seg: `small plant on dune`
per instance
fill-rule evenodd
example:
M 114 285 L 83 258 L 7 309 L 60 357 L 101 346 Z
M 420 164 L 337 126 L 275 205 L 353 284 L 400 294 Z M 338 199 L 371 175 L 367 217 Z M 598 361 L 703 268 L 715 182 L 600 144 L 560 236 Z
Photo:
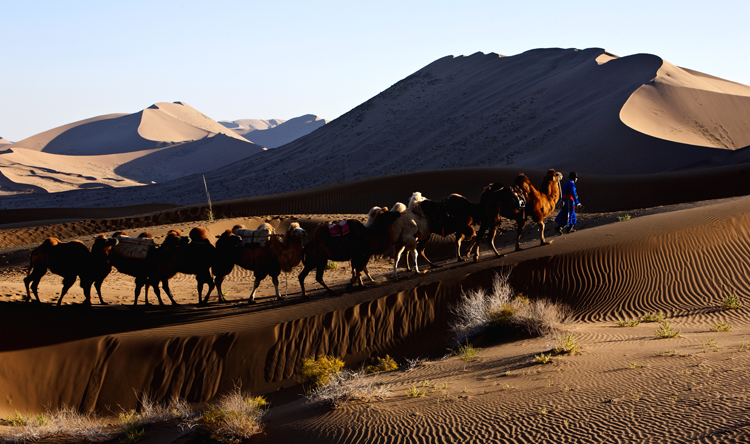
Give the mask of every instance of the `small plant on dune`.
M 664 339 L 673 338 L 679 335 L 680 330 L 675 331 L 669 322 L 665 320 L 658 329 L 655 330 L 655 336 L 660 339 Z
M 641 321 L 637 319 L 633 319 L 631 320 L 617 321 L 616 324 L 619 327 L 637 327 L 641 322 Z
M 378 357 L 378 364 L 369 366 L 366 367 L 366 373 L 374 373 L 394 370 L 398 369 L 398 365 L 387 353 L 385 358 Z
M 664 314 L 661 310 L 655 313 L 651 312 L 647 313 L 642 316 L 642 321 L 645 322 L 662 322 L 664 321 L 666 317 L 665 312 Z
M 732 326 L 723 321 L 719 321 L 713 325 L 710 330 L 713 332 L 728 332 L 732 330 Z
M 330 375 L 326 384 L 318 387 L 309 394 L 308 398 L 309 402 L 327 404 L 336 407 L 344 405 L 351 401 L 356 400 L 367 402 L 377 399 L 382 399 L 390 392 L 384 387 L 376 384 L 376 376 L 367 376 L 364 371 L 354 371 L 344 370 Z
M 738 352 L 742 352 L 747 351 L 750 346 L 750 342 L 748 341 L 742 341 L 738 347 Z
M 208 407 L 197 421 L 199 427 L 198 433 L 209 437 L 211 442 L 226 443 L 236 443 L 246 440 L 262 431 L 261 417 L 268 407 L 268 402 L 262 396 L 252 397 L 242 392 L 238 385 L 233 390 L 222 396 L 218 403 L 210 405 Z
M 636 362 L 631 362 L 630 365 L 631 368 L 643 368 L 643 365 L 639 364 Z
M 327 383 L 330 376 L 339 372 L 344 367 L 344 362 L 341 360 L 332 356 L 321 355 L 316 359 L 311 357 L 303 360 L 301 373 L 303 385 L 309 386 L 308 392 L 318 387 L 323 386 Z
M 617 219 L 619 221 L 626 221 L 631 219 L 631 216 L 629 215 L 626 215 L 622 216 L 618 216 Z
M 456 349 L 453 353 L 466 363 L 476 360 L 479 352 L 482 348 L 474 348 L 471 344 L 467 343 L 464 345 L 459 344 Z
M 540 355 L 535 355 L 534 357 L 535 363 L 540 364 L 548 364 L 552 362 L 551 358 L 551 354 L 552 353 L 548 354 L 541 353 Z
M 5 420 L 9 426 L 18 427 L 26 426 L 29 422 L 29 418 L 22 416 L 16 409 L 12 416 L 8 416 Z
M 564 354 L 574 354 L 580 351 L 581 347 L 572 333 L 563 333 L 555 336 L 555 342 L 556 344 L 552 351 L 555 355 Z
M 733 293 L 723 300 L 722 309 L 740 309 L 744 306 L 737 295 Z
M 411 398 L 412 397 L 420 397 L 425 396 L 425 392 L 420 392 L 420 390 L 414 386 L 411 387 L 411 388 L 406 391 L 406 393 L 407 397 Z

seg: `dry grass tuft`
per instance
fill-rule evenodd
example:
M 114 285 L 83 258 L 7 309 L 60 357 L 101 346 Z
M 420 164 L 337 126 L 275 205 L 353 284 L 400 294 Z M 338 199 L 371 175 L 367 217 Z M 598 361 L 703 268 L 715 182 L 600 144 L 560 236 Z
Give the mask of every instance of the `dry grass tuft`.
M 351 401 L 356 400 L 367 402 L 378 399 L 383 399 L 389 392 L 385 387 L 376 385 L 376 376 L 367 376 L 364 371 L 355 371 L 345 370 L 329 375 L 326 383 L 313 390 L 308 396 L 309 402 L 332 405 L 334 407 L 338 407 L 346 404 Z
M 238 443 L 262 432 L 261 418 L 268 406 L 268 402 L 261 396 L 253 397 L 242 392 L 240 386 L 236 386 L 233 390 L 222 396 L 218 403 L 209 406 L 197 420 L 197 424 L 199 428 L 199 434 L 210 436 L 211 442 L 226 443 Z

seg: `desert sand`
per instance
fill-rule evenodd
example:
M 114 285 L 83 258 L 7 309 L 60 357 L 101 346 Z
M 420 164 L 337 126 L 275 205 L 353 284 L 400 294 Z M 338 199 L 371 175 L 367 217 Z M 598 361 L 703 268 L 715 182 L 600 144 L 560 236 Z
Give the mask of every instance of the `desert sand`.
M 0 375 L 0 413 L 37 412 L 65 404 L 104 412 L 136 406 L 134 391 L 146 390 L 160 398 L 177 394 L 198 405 L 214 400 L 240 380 L 244 389 L 267 396 L 274 404 L 265 417 L 265 431 L 252 442 L 505 442 L 740 442 L 747 438 L 746 410 L 750 332 L 748 310 L 721 311 L 722 299 L 733 293 L 747 301 L 750 230 L 750 198 L 744 196 L 673 203 L 673 193 L 637 193 L 617 211 L 591 211 L 588 202 L 607 202 L 606 193 L 623 186 L 632 190 L 643 178 L 635 176 L 631 182 L 615 177 L 607 188 L 604 177 L 581 180 L 578 189 L 585 207 L 576 233 L 558 236 L 548 227 L 549 246 L 539 246 L 538 233 L 530 226 L 523 236 L 522 252 L 513 252 L 512 226 L 506 221 L 496 243 L 505 256 L 497 259 L 485 243 L 480 262 L 455 263 L 450 238 L 433 237 L 428 254 L 443 265 L 422 275 L 406 274 L 395 280 L 388 277 L 392 264 L 390 257 L 377 258 L 369 265 L 377 283 L 342 296 L 329 296 L 309 277 L 307 283 L 314 299 L 301 301 L 295 271 L 281 280 L 285 302 L 275 302 L 271 282 L 263 282 L 258 305 L 245 304 L 253 281 L 247 271 L 234 270 L 226 287 L 229 303 L 198 307 L 194 277 L 180 274 L 170 284 L 181 306 L 132 306 L 133 279 L 113 272 L 102 289 L 108 306 L 81 307 L 81 289 L 73 287 L 62 307 L 53 306 L 60 288 L 60 277 L 47 274 L 39 287 L 44 304 L 22 303 L 24 271 L 30 250 L 48 234 L 89 241 L 98 233 L 151 231 L 158 239 L 173 227 L 185 231 L 203 225 L 214 235 L 240 221 L 250 227 L 267 220 L 280 230 L 295 220 L 309 231 L 318 223 L 365 215 L 331 203 L 329 190 L 286 195 L 269 201 L 255 214 L 239 200 L 231 204 L 247 213 L 210 222 L 198 220 L 201 213 L 185 209 L 176 222 L 168 211 L 135 217 L 105 218 L 43 225 L 27 220 L 0 231 L 2 273 L 0 277 L 0 315 L 7 340 L 0 346 L 3 365 Z M 552 348 L 545 340 L 514 333 L 476 337 L 473 344 L 482 348 L 478 360 L 468 363 L 446 355 L 450 342 L 450 308 L 463 290 L 489 287 L 494 273 L 509 271 L 512 287 L 530 298 L 549 298 L 571 306 L 572 331 L 583 347 L 579 354 L 554 358 L 551 365 L 534 365 L 533 356 Z M 383 400 L 368 403 L 354 402 L 338 409 L 306 403 L 299 382 L 300 360 L 322 353 L 339 356 L 352 368 L 388 353 L 404 365 L 406 359 L 426 359 L 412 371 L 398 370 L 376 376 L 392 393 Z M 681 334 L 676 339 L 655 339 L 655 323 L 620 329 L 614 323 L 661 309 Z M 156 429 L 144 442 L 167 442 L 181 435 L 175 424 Z M 347 262 L 325 275 L 338 291 L 350 277 Z M 295 200 L 327 209 L 317 214 L 266 210 L 287 208 Z M 406 200 L 412 191 L 394 180 L 388 192 Z M 408 398 L 407 389 L 425 384 L 426 396 Z M 709 331 L 718 320 L 734 326 L 730 332 Z M 442 193 L 424 188 L 425 195 L 439 197 Z M 373 199 L 371 204 L 390 205 L 394 202 Z M 654 176 L 651 185 L 670 182 Z M 445 386 L 445 393 L 426 389 Z M 694 180 L 684 176 L 682 187 Z

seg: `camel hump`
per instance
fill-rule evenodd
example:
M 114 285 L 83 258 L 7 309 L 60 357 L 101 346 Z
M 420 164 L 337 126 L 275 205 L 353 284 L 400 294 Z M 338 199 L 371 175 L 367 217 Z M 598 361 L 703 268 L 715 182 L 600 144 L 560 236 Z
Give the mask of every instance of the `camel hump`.
M 404 204 L 400 202 L 396 202 L 398 203 L 395 203 L 390 211 L 393 212 L 403 213 L 407 210 L 407 206 Z
M 41 246 L 46 248 L 47 247 L 53 247 L 60 244 L 61 243 L 59 239 L 52 237 L 48 237 L 50 238 L 45 239 L 42 244 Z
M 192 242 L 202 242 L 208 240 L 207 230 L 202 227 L 196 227 L 190 230 L 189 236 Z
M 142 232 L 136 237 L 143 239 L 153 239 L 154 237 L 152 233 L 148 232 Z

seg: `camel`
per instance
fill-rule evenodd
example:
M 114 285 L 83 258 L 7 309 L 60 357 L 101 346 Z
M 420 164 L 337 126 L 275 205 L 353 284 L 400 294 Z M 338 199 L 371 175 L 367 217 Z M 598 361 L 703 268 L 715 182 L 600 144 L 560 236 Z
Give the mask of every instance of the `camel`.
M 145 285 L 146 291 L 144 303 L 148 305 L 148 287 L 152 287 L 157 297 L 160 305 L 164 305 L 157 283 L 167 280 L 176 274 L 179 260 L 180 248 L 186 246 L 189 239 L 183 238 L 180 232 L 176 230 L 170 230 L 161 245 L 150 247 L 146 258 L 133 258 L 121 255 L 114 251 L 109 255 L 111 264 L 121 273 L 135 277 L 135 286 L 134 305 L 137 305 L 141 290 Z M 138 239 L 153 239 L 153 235 L 147 232 L 139 234 Z M 177 305 L 167 287 L 165 290 L 172 303 Z M 127 236 L 124 231 L 113 233 L 113 236 Z
M 195 227 L 189 232 L 190 243 L 181 248 L 177 257 L 176 271 L 182 273 L 195 275 L 197 282 L 198 300 L 199 304 L 203 304 L 203 299 L 202 294 L 204 285 L 208 285 L 208 291 L 205 299 L 207 300 L 215 286 L 213 278 L 211 274 L 211 268 L 215 260 L 216 250 L 214 246 L 208 238 L 206 229 L 201 227 Z M 171 298 L 171 291 L 168 286 L 168 279 L 162 281 L 162 287 Z
M 101 291 L 101 284 L 111 270 L 106 258 L 106 252 L 118 241 L 100 236 L 95 241 L 92 247 L 94 254 L 79 239 L 64 243 L 53 237 L 48 238 L 38 247 L 32 251 L 27 275 L 24 279 L 27 294 L 24 300 L 31 300 L 30 294 L 32 290 L 37 301 L 41 303 L 38 293 L 38 284 L 48 270 L 63 277 L 63 286 L 56 305 L 60 306 L 66 293 L 75 282 L 76 278 L 80 277 L 79 283 L 84 293 L 85 298 L 84 305 L 91 305 L 90 293 L 91 285 L 95 284 L 101 304 L 106 305 L 102 298 Z
M 337 294 L 323 281 L 323 275 L 329 260 L 336 261 L 352 261 L 352 276 L 351 281 L 345 289 L 349 292 L 357 281 L 363 287 L 361 276 L 365 269 L 370 258 L 374 254 L 383 254 L 392 244 L 392 224 L 400 217 L 401 213 L 388 211 L 388 207 L 382 208 L 377 207 L 370 210 L 374 215 L 370 229 L 357 220 L 348 220 L 346 224 L 349 230 L 348 234 L 336 237 L 332 236 L 328 225 L 324 224 L 317 227 L 310 242 L 304 247 L 302 261 L 304 267 L 299 276 L 300 286 L 304 297 L 309 297 L 305 291 L 304 280 L 312 269 L 316 269 L 316 279 L 332 296 Z
M 554 211 L 556 204 L 560 197 L 560 186 L 559 184 L 563 177 L 561 173 L 557 172 L 553 169 L 549 169 L 543 179 L 542 187 L 538 191 L 533 185 L 526 175 L 522 174 L 516 177 L 514 184 L 522 189 L 527 196 L 526 215 L 538 224 L 540 232 L 540 245 L 548 245 L 550 242 L 545 241 L 544 232 L 545 225 L 544 218 L 548 216 Z M 520 231 L 516 238 L 520 239 Z M 518 240 L 517 241 L 517 250 L 518 249 Z
M 494 245 L 497 230 L 501 224 L 501 216 L 516 222 L 516 229 L 517 233 L 515 251 L 520 251 L 520 238 L 522 231 L 526 224 L 526 215 L 525 211 L 526 199 L 522 189 L 515 187 L 506 187 L 501 183 L 490 183 L 483 191 L 480 197 L 480 205 L 484 212 L 484 219 L 478 232 L 469 249 L 469 256 L 474 250 L 474 261 L 479 262 L 479 245 L 485 234 L 489 232 L 489 243 L 498 258 L 502 256 Z
M 407 254 L 407 269 L 410 270 L 409 263 L 409 257 L 413 255 L 414 267 L 415 273 L 419 274 L 417 249 L 418 245 L 418 241 L 423 240 L 428 238 L 430 234 L 430 228 L 429 221 L 422 211 L 418 211 L 418 204 L 426 199 L 418 192 L 414 192 L 410 199 L 408 208 L 402 202 L 397 202 L 390 211 L 402 214 L 392 223 L 392 240 L 395 256 L 393 272 L 394 279 L 398 276 L 397 270 L 401 255 L 406 248 Z M 373 220 L 371 215 L 366 226 L 373 224 Z M 365 268 L 364 273 L 371 278 Z
M 256 232 L 265 233 L 269 237 L 266 245 L 251 247 L 243 247 L 241 237 L 233 234 L 231 230 L 226 230 L 218 239 L 216 244 L 217 252 L 212 270 L 215 277 L 215 281 L 219 302 L 225 302 L 222 290 L 222 284 L 225 278 L 232 270 L 235 265 L 253 271 L 255 280 L 249 303 L 255 303 L 256 294 L 261 281 L 267 276 L 271 276 L 275 288 L 277 300 L 283 300 L 279 290 L 279 276 L 282 271 L 288 273 L 302 261 L 302 239 L 308 235 L 297 222 L 292 222 L 281 239 L 275 235 L 272 225 L 265 223 L 260 225 Z M 245 228 L 238 225 L 233 228 Z M 208 296 L 204 302 L 208 302 Z

